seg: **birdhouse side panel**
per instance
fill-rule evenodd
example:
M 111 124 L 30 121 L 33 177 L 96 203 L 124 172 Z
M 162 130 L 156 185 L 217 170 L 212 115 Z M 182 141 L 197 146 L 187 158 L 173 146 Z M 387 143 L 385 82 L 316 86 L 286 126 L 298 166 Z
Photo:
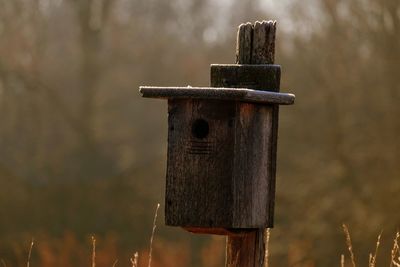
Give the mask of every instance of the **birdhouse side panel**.
M 272 226 L 274 201 L 275 175 L 274 163 L 272 159 L 273 147 L 272 123 L 273 111 L 273 106 L 244 103 L 237 103 L 237 111 L 235 125 L 235 139 L 233 183 L 234 219 L 235 228 L 260 228 Z
M 237 111 L 235 123 L 235 153 L 232 187 L 234 205 L 233 209 L 234 213 L 234 228 L 252 228 L 273 227 L 275 184 L 277 137 L 278 121 L 278 107 L 274 106 L 245 103 L 237 103 Z M 281 71 L 280 65 L 244 65 L 233 64 L 229 65 L 211 65 L 211 87 L 240 87 L 270 91 L 279 92 Z
M 225 228 L 232 227 L 233 210 L 232 187 L 231 183 L 233 167 L 234 124 L 235 106 L 234 102 L 213 100 L 171 99 L 168 103 L 169 114 L 168 121 L 168 151 L 166 197 L 166 225 L 186 227 Z

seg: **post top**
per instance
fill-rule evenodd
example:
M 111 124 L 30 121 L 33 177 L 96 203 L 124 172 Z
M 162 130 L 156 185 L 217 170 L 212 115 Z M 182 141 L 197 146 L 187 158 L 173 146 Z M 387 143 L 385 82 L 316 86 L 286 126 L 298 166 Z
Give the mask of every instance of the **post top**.
M 214 87 L 165 87 L 141 86 L 139 91 L 143 97 L 151 98 L 172 99 L 182 99 L 186 98 L 203 99 L 225 100 L 232 101 L 237 101 L 254 103 L 265 104 L 290 105 L 294 103 L 295 95 L 288 93 L 282 93 L 266 91 L 254 90 L 246 88 L 236 88 Z

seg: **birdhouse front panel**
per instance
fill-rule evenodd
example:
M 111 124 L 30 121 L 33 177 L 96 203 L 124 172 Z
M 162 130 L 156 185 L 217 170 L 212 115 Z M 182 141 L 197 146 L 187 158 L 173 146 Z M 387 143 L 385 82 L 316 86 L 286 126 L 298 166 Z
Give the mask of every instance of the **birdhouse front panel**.
M 185 99 L 170 99 L 168 103 L 168 149 L 165 218 L 167 225 L 187 227 L 204 227 L 227 226 L 231 225 L 233 213 L 232 208 L 233 201 L 231 180 L 233 169 L 235 111 L 235 103 L 230 101 Z
M 169 101 L 169 120 L 166 202 L 166 224 L 188 228 L 208 228 L 207 232 L 211 232 L 217 228 L 252 228 L 269 226 L 273 220 L 269 216 L 274 204 L 270 202 L 273 186 L 269 167 L 271 156 L 271 143 L 268 137 L 271 133 L 272 123 L 272 106 L 249 103 L 212 100 L 177 99 Z

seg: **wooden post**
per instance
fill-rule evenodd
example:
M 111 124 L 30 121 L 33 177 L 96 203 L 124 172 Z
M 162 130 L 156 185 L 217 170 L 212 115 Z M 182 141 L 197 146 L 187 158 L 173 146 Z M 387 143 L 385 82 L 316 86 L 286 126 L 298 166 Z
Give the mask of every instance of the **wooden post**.
M 253 26 L 251 23 L 241 24 L 238 29 L 237 37 L 236 64 L 273 64 L 274 60 L 276 21 L 264 21 L 262 22 L 256 22 Z M 266 229 L 254 229 L 253 231 L 245 232 L 240 235 L 231 235 L 227 237 L 226 252 L 226 267 L 259 267 L 266 266 L 267 263 L 265 259 L 266 253 L 266 245 L 265 235 Z M 272 173 L 275 175 L 276 161 L 278 118 L 278 105 L 274 106 L 273 117 L 272 138 L 273 142 L 272 149 L 272 160 L 271 168 L 273 168 Z M 275 192 L 274 188 L 269 192 Z
M 276 21 L 265 21 L 239 25 L 237 39 L 236 64 L 211 64 L 211 87 L 141 87 L 140 91 L 144 97 L 161 98 L 168 99 L 168 150 L 166 184 L 166 225 L 179 226 L 191 232 L 227 235 L 226 260 L 226 267 L 266 267 L 266 228 L 273 227 L 278 119 L 278 104 L 293 104 L 295 95 L 279 93 L 280 83 L 280 66 L 274 64 Z

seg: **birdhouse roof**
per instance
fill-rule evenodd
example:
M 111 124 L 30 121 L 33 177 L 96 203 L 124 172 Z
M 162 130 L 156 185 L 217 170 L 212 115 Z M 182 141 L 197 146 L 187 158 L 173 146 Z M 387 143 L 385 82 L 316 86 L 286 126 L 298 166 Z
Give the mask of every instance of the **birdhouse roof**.
M 265 104 L 290 105 L 294 103 L 295 95 L 288 93 L 283 93 L 250 89 L 246 88 L 236 88 L 214 87 L 165 87 L 141 86 L 139 90 L 143 97 L 151 98 L 172 99 L 183 99 L 187 98 L 194 99 L 206 99 L 223 100 L 247 102 Z

